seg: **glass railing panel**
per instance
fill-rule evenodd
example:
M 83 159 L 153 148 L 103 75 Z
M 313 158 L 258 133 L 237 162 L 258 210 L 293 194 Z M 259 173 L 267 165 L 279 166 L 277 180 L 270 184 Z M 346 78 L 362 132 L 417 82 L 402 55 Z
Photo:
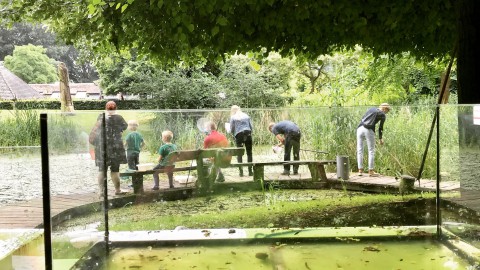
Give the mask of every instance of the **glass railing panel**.
M 43 220 L 41 173 L 38 115 L 37 111 L 19 110 L 0 110 L 0 166 L 1 179 L 0 184 L 0 269 L 14 269 L 37 268 L 44 266 L 43 253 L 43 232 L 40 228 Z
M 472 258 L 476 256 L 473 255 L 480 247 L 479 243 L 480 237 L 478 233 L 480 229 L 479 213 L 480 207 L 480 185 L 478 185 L 479 150 L 480 120 L 480 107 L 477 105 L 463 105 L 459 106 L 442 106 L 441 111 L 441 121 L 440 125 L 441 133 L 442 163 L 440 171 L 442 182 L 446 182 L 451 184 L 451 192 L 441 191 L 442 206 L 441 221 L 444 235 L 453 246 L 458 249 L 466 252 Z
M 100 112 L 85 112 L 77 111 L 72 113 L 63 114 L 59 113 L 51 113 L 47 114 L 48 132 L 49 172 L 50 183 L 52 235 L 52 252 L 54 269 L 69 269 L 83 256 L 95 246 L 98 250 L 94 253 L 99 257 L 106 256 L 105 248 L 97 248 L 104 245 L 105 225 L 103 200 L 100 196 L 98 185 L 98 180 L 99 169 L 95 166 L 94 153 L 88 140 L 89 134 Z M 81 219 L 85 216 L 94 216 L 94 219 Z
M 49 142 L 61 138 L 75 138 L 72 145 L 65 140 L 50 145 L 52 178 L 57 177 L 66 185 L 75 184 L 80 186 L 64 196 L 71 198 L 91 194 L 91 202 L 80 208 L 55 226 L 55 238 L 61 242 L 54 258 L 73 260 L 94 249 L 107 250 L 115 254 L 123 246 L 147 244 L 141 248 L 151 250 L 174 243 L 176 247 L 188 246 L 184 240 L 227 239 L 243 238 L 259 240 L 253 246 L 258 247 L 269 238 L 295 241 L 300 237 L 347 241 L 377 237 L 419 237 L 428 242 L 436 233 L 436 216 L 437 138 L 435 129 L 429 145 L 428 137 L 436 106 L 394 106 L 387 115 L 383 133 L 384 145 L 380 144 L 376 133 L 375 169 L 380 175 L 373 178 L 366 173 L 358 176 L 356 130 L 363 115 L 370 107 L 262 109 L 245 109 L 253 123 L 253 163 L 244 165 L 241 177 L 237 158 L 233 156 L 230 161 L 217 163 L 208 156 L 202 156 L 206 136 L 205 123 L 211 120 L 226 137 L 230 148 L 237 146 L 234 137 L 227 129 L 230 117 L 230 110 L 127 111 L 119 110 L 115 112 L 127 122 L 135 119 L 138 123 L 137 131 L 144 137 L 145 145 L 140 149 L 138 170 L 130 169 L 124 161 L 120 162 L 119 171 L 120 194 L 115 194 L 115 176 L 109 167 L 107 172 L 108 213 L 101 204 L 98 167 L 92 156 L 98 154 L 87 140 L 100 112 L 78 113 L 69 116 L 51 115 Z M 289 175 L 283 175 L 284 148 L 274 148 L 279 142 L 267 128 L 269 123 L 289 119 L 301 128 L 299 173 L 294 175 L 292 165 Z M 162 132 L 167 130 L 173 133 L 172 142 L 184 155 L 175 162 L 171 189 L 166 171 L 160 171 L 157 191 L 151 169 L 158 164 L 159 148 L 163 145 Z M 225 180 L 218 183 L 211 173 L 215 164 L 220 167 Z M 133 130 L 127 129 L 120 131 L 122 142 Z M 440 154 L 452 147 L 451 141 L 446 141 Z M 61 166 L 67 166 L 72 155 L 76 165 L 68 169 Z M 68 200 L 54 195 L 53 204 Z M 367 148 L 365 144 L 363 159 L 367 168 Z M 61 165 L 52 165 L 56 158 L 63 161 Z M 109 243 L 101 243 L 107 231 Z M 252 165 L 252 175 L 249 175 L 248 165 Z M 102 142 L 97 147 L 110 147 Z M 245 153 L 242 162 L 249 162 Z M 216 159 L 225 158 L 217 152 Z M 325 171 L 324 179 L 319 163 Z M 107 259 L 114 266 L 112 256 Z M 426 151 L 425 164 L 421 164 Z M 104 220 L 108 216 L 108 229 Z M 151 259 L 160 255 L 147 255 Z M 420 173 L 422 166 L 420 182 L 417 178 Z

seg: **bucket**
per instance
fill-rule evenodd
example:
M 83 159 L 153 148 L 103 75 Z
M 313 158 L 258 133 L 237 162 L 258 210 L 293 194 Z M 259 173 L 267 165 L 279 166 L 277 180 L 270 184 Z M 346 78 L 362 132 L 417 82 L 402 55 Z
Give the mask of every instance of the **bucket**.
M 349 158 L 348 156 L 338 155 L 336 159 L 337 169 L 337 178 L 339 179 L 348 180 L 349 178 Z

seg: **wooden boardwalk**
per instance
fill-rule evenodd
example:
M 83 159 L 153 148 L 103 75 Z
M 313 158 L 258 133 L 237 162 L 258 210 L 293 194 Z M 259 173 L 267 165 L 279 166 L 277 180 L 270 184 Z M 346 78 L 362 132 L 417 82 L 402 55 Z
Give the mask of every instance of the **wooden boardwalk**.
M 0 207 L 0 229 L 25 228 L 41 228 L 43 221 L 43 208 L 42 199 L 36 199 L 29 201 Z M 79 192 L 75 194 L 52 196 L 51 203 L 51 211 L 54 223 L 59 221 L 58 218 L 66 219 L 78 212 L 70 212 L 74 209 L 82 208 L 86 211 L 96 210 L 101 209 L 101 201 L 96 193 Z M 336 179 L 336 174 L 328 174 L 329 180 L 327 184 L 335 188 L 342 188 L 346 187 L 349 190 L 355 190 L 373 192 L 382 192 L 388 190 L 394 192 L 398 190 L 399 180 L 393 177 L 383 176 L 375 177 L 351 175 L 349 180 L 343 181 Z M 175 183 L 178 188 L 172 189 L 167 189 L 167 184 L 165 180 L 161 182 L 160 191 L 151 191 L 152 184 L 151 181 L 145 181 L 144 186 L 146 195 L 154 195 L 166 191 L 171 192 L 188 190 L 192 190 L 193 183 L 185 184 Z M 267 181 L 294 181 L 303 180 L 307 181 L 311 176 L 307 173 L 300 173 L 300 175 L 283 176 L 277 173 L 269 173 L 265 175 Z M 471 193 L 467 197 L 463 199 L 463 204 L 467 205 L 476 211 L 480 212 L 480 193 L 475 194 Z M 225 174 L 226 178 L 225 184 L 231 183 L 251 182 L 253 178 L 248 176 L 240 177 L 234 173 L 229 174 Z M 419 187 L 417 181 L 414 189 L 434 191 L 436 185 L 434 180 L 421 180 Z M 441 192 L 459 190 L 460 186 L 458 182 L 445 182 L 441 184 Z M 113 196 L 113 190 L 109 190 L 110 198 L 117 200 L 124 198 L 135 198 L 135 196 Z M 462 198 L 457 198 L 458 203 L 462 203 Z

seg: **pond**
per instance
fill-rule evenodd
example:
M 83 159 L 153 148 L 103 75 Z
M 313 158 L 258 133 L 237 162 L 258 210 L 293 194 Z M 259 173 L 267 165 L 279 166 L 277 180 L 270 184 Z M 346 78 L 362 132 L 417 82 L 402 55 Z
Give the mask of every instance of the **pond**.
M 73 269 L 96 269 L 103 270 L 126 269 L 276 269 L 280 270 L 293 269 L 450 269 L 476 269 L 470 263 L 457 255 L 434 237 L 435 226 L 426 227 L 354 228 L 284 229 L 275 230 L 265 229 L 240 230 L 236 229 L 192 230 L 145 232 L 123 232 L 113 235 L 112 250 L 106 261 L 103 253 L 104 245 L 100 242 L 75 265 Z M 177 237 L 179 240 L 157 240 Z

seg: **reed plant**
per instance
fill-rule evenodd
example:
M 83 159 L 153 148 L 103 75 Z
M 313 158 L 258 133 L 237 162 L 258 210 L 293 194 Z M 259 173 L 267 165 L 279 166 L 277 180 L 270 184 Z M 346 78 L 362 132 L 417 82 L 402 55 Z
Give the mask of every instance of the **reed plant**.
M 48 114 L 48 135 L 49 149 L 55 153 L 69 153 L 76 152 L 83 149 L 88 149 L 88 135 L 84 132 L 82 133 L 81 129 L 75 122 L 75 118 L 73 115 L 65 114 Z
M 38 110 L 20 110 L 16 109 L 11 111 L 3 111 L 0 121 L 1 128 L 0 131 L 0 146 L 5 148 L 12 147 L 40 146 L 40 123 Z M 71 152 L 78 149 L 78 146 L 85 147 L 86 139 L 82 139 L 80 135 L 81 133 L 79 129 L 67 115 L 53 114 L 49 114 L 48 121 L 48 137 L 50 149 L 55 152 Z
M 2 127 L 0 130 L 0 144 L 2 147 L 21 146 L 38 146 L 40 141 L 39 118 L 38 112 L 34 110 L 12 110 L 2 114 L 2 118 L 0 118 L 0 124 Z

